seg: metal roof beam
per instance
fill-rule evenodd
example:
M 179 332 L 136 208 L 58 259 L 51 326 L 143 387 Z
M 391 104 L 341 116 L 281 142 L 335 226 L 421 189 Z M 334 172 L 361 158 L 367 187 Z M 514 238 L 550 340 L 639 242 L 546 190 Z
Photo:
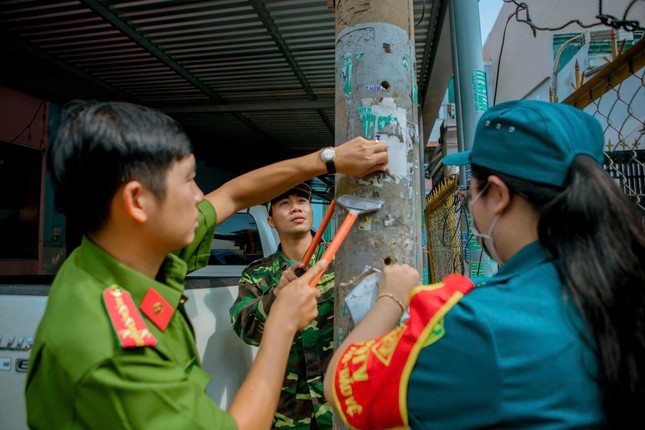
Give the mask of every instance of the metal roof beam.
M 315 93 L 291 52 L 285 41 L 282 37 L 278 29 L 265 6 L 263 1 L 259 0 L 249 0 L 261 21 L 268 31 L 275 43 L 277 47 L 282 54 L 306 92 L 313 101 L 317 101 L 318 99 Z M 334 126 L 323 110 L 318 110 L 318 112 L 331 134 L 334 135 Z
M 138 102 L 137 98 L 129 94 L 118 89 L 88 73 L 83 71 L 67 62 L 56 57 L 24 40 L 10 35 L 3 32 L 0 32 L 4 38 L 17 47 L 33 54 L 51 64 L 69 72 L 95 86 L 113 94 L 120 99 L 136 103 Z
M 313 110 L 332 109 L 336 106 L 334 100 L 320 100 L 316 101 L 295 102 L 293 101 L 280 101 L 257 103 L 214 104 L 208 105 L 174 106 L 160 107 L 161 110 L 169 114 L 186 113 L 220 113 L 243 112 L 272 111 L 283 111 L 296 110 L 300 111 Z
M 96 0 L 80 0 L 86 5 L 94 11 L 100 16 L 129 37 L 185 79 L 198 88 L 216 102 L 226 102 L 223 98 L 216 93 L 209 87 L 158 48 L 125 22 Z
M 226 100 L 215 92 L 207 85 L 175 61 L 128 24 L 114 14 L 97 0 L 81 0 L 83 3 L 116 28 L 129 37 L 185 79 L 200 90 L 214 101 L 220 103 L 226 103 Z M 241 114 L 235 114 L 235 117 L 250 129 L 257 133 L 265 136 L 273 145 L 279 146 L 269 134 L 247 118 Z

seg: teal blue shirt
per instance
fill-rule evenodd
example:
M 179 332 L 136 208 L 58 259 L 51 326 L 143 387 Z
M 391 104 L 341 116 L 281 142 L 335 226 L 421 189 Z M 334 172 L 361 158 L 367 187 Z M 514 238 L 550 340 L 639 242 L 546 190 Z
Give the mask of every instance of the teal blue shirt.
M 439 339 L 423 348 L 410 376 L 407 401 L 410 427 L 414 429 L 466 429 L 489 428 L 546 429 L 599 428 L 603 422 L 601 395 L 597 382 L 598 366 L 594 353 L 594 341 L 590 340 L 579 313 L 563 294 L 563 285 L 555 266 L 539 243 L 534 242 L 521 250 L 508 261 L 495 276 L 482 281 L 447 314 L 444 320 L 444 333 Z

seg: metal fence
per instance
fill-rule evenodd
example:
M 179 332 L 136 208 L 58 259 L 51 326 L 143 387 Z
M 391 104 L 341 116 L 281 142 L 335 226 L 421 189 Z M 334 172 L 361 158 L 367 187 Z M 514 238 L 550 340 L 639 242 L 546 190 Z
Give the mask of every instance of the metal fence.
M 610 62 L 584 82 L 584 75 L 577 79 L 577 89 L 562 102 L 582 109 L 599 120 L 603 127 L 606 144 L 606 162 L 604 167 L 629 198 L 645 213 L 645 144 L 643 137 L 645 129 L 645 40 L 642 38 L 623 53 L 614 40 Z M 482 259 L 471 259 L 472 238 L 468 231 L 466 213 L 461 203 L 458 177 L 451 176 L 435 187 L 426 200 L 425 214 L 428 243 L 428 257 L 431 282 L 437 282 L 450 273 L 464 274 L 466 270 L 473 277 L 473 269 L 481 276 Z
M 642 39 L 621 54 L 617 41 L 614 37 L 612 51 L 612 61 L 586 82 L 582 82 L 576 90 L 562 102 L 577 107 L 594 116 L 603 126 L 606 144 L 606 162 L 604 167 L 622 189 L 641 209 L 645 214 L 645 144 L 643 137 L 645 129 L 645 39 Z
M 458 234 L 457 221 L 460 210 L 460 202 L 458 190 L 458 176 L 451 176 L 436 186 L 428 196 L 426 200 L 425 215 L 425 225 L 428 243 L 428 256 L 429 276 L 432 283 L 437 282 L 451 273 L 463 273 L 464 268 L 461 256 L 462 251 Z

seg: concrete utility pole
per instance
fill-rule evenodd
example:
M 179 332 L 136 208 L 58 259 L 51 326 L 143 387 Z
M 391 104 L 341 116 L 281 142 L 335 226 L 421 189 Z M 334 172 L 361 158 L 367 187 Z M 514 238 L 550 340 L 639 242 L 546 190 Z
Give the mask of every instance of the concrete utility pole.
M 362 179 L 336 174 L 336 197 L 347 194 L 370 199 L 379 199 L 385 202 L 379 211 L 359 217 L 336 256 L 335 340 L 338 346 L 354 325 L 345 303 L 345 297 L 353 286 L 351 282 L 363 274 L 367 266 L 382 268 L 385 257 L 412 265 L 422 274 L 422 198 L 420 190 L 420 156 L 417 87 L 415 65 L 413 0 L 343 0 L 336 2 L 336 94 L 335 141 L 337 146 L 358 135 L 373 139 L 377 136 L 389 146 L 388 173 L 378 173 Z M 348 212 L 337 206 L 335 211 L 339 226 Z M 337 416 L 334 428 L 345 428 Z

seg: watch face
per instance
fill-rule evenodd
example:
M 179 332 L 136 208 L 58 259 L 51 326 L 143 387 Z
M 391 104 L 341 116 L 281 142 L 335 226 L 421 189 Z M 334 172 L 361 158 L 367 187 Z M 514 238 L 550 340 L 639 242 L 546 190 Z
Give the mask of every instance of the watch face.
M 321 156 L 325 162 L 332 161 L 334 160 L 335 156 L 335 151 L 331 148 L 326 148 L 322 151 Z

